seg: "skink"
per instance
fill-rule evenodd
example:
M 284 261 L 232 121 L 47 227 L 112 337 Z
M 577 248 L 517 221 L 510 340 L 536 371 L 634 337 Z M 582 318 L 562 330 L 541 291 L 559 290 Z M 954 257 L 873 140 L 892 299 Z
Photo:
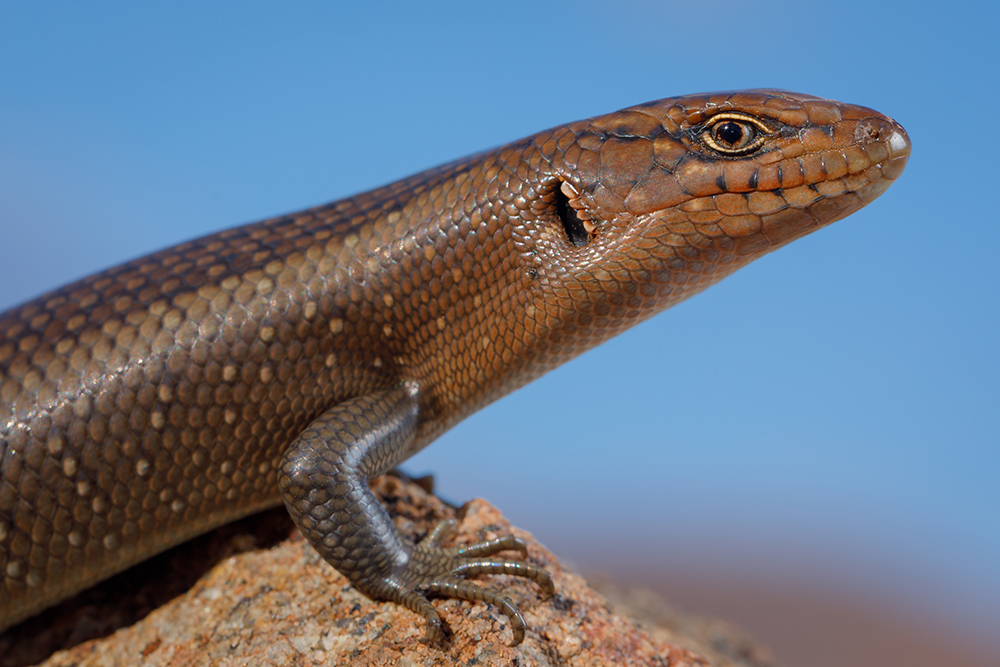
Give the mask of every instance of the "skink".
M 901 174 L 911 149 L 903 127 L 871 109 L 789 92 L 762 90 L 668 98 L 569 124 L 329 205 L 213 234 L 121 265 L 35 299 L 0 316 L 0 629 L 6 628 L 115 573 L 214 527 L 283 502 L 310 544 L 365 595 L 403 604 L 426 618 L 428 640 L 441 634 L 441 621 L 428 596 L 481 600 L 500 606 L 510 619 L 515 645 L 525 637 L 524 618 L 503 593 L 467 580 L 468 576 L 499 573 L 526 576 L 551 593 L 551 576 L 525 559 L 499 556 L 501 551 L 527 551 L 521 540 L 508 536 L 463 549 L 438 546 L 446 526 L 416 544 L 400 535 L 366 482 L 399 464 L 466 416 L 597 344 L 707 287 L 762 255 L 857 210 L 877 197 Z

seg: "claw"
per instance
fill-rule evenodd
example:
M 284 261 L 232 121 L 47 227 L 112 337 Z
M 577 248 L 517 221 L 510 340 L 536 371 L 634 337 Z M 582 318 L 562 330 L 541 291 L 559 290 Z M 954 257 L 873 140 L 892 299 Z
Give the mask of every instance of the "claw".
M 412 599 L 412 605 L 406 602 L 406 606 L 420 614 L 426 622 L 424 642 L 428 643 L 433 643 L 439 639 L 443 634 L 442 623 L 440 616 L 436 610 L 424 596 L 415 594 Z

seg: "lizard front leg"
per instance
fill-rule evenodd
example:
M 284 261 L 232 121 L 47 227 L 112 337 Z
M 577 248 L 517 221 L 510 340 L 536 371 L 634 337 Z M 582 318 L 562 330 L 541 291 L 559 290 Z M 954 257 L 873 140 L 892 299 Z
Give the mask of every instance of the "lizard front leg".
M 441 617 L 427 599 L 428 594 L 483 601 L 499 606 L 510 620 L 516 646 L 524 639 L 525 625 L 522 615 L 507 596 L 467 581 L 463 577 L 484 574 L 509 574 L 533 579 L 549 595 L 555 588 L 547 571 L 523 561 L 491 558 L 496 553 L 510 549 L 528 553 L 524 541 L 511 535 L 466 547 L 444 548 L 437 545 L 448 529 L 445 521 L 417 545 L 400 535 L 386 511 L 373 496 L 366 482 L 394 466 L 413 440 L 417 421 L 417 402 L 404 386 L 351 399 L 331 408 L 309 426 L 285 452 L 279 474 L 279 488 L 289 512 L 309 543 L 359 590 L 374 599 L 395 601 L 420 614 L 427 620 L 426 639 L 431 642 L 441 635 Z

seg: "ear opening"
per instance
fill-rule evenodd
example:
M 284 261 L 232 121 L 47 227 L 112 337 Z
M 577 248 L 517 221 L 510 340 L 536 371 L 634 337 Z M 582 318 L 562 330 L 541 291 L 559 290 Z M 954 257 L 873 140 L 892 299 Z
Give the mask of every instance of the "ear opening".
M 557 214 L 569 240 L 574 246 L 581 247 L 587 245 L 590 241 L 590 232 L 587 228 L 592 226 L 585 223 L 574 206 L 579 200 L 579 195 L 573 186 L 567 182 L 562 182 L 555 192 L 555 202 Z

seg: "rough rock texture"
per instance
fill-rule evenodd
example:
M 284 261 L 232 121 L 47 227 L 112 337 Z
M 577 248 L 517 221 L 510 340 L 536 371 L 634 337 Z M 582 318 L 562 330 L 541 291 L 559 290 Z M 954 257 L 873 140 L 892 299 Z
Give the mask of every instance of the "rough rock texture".
M 228 526 L 141 565 L 0 636 L 0 667 L 15 665 L 339 665 L 625 665 L 760 667 L 770 664 L 768 654 L 729 626 L 679 614 L 649 594 L 606 587 L 618 606 L 588 586 L 583 578 L 565 570 L 548 552 L 523 531 L 512 531 L 529 541 L 530 559 L 552 572 L 558 593 L 544 600 L 535 584 L 519 578 L 491 576 L 490 586 L 503 587 L 521 609 L 529 628 L 524 644 L 510 648 L 511 633 L 506 617 L 490 605 L 443 599 L 434 601 L 450 631 L 447 640 L 431 646 L 423 642 L 424 620 L 395 604 L 373 602 L 354 590 L 342 576 L 322 561 L 295 531 L 281 509 Z M 441 519 L 458 516 L 461 522 L 453 543 L 470 543 L 512 530 L 497 510 L 479 499 L 456 511 L 415 484 L 384 476 L 374 486 L 403 532 L 419 539 Z M 630 608 L 636 619 L 620 610 Z

